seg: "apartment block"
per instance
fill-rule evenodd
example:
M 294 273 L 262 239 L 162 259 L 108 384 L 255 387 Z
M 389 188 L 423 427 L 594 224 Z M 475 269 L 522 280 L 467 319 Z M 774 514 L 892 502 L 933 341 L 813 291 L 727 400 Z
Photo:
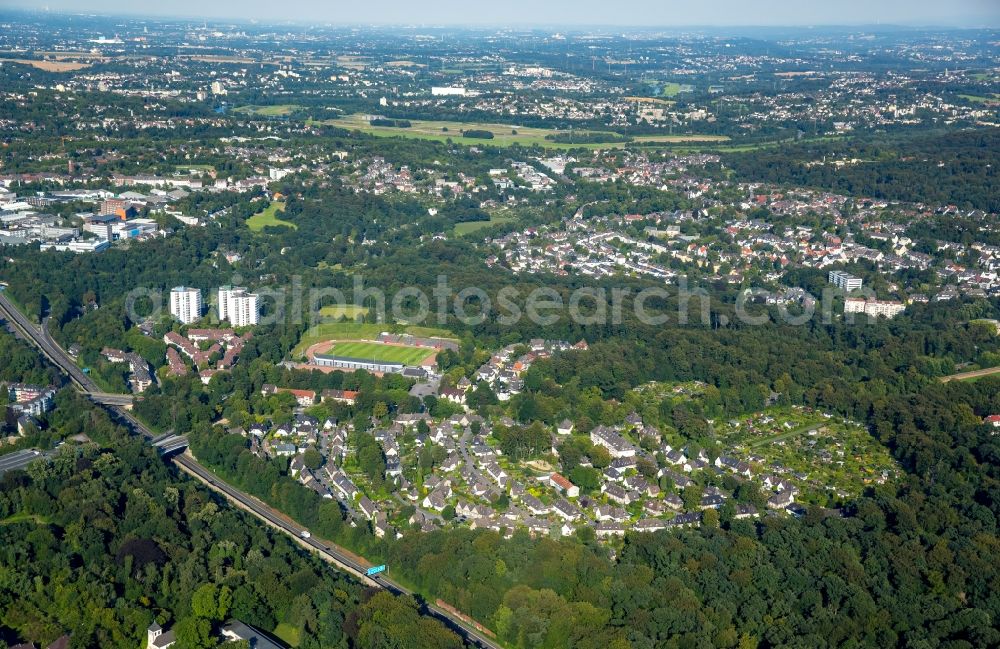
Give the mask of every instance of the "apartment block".
M 259 296 L 249 292 L 243 287 L 224 286 L 219 288 L 218 295 L 218 315 L 220 320 L 228 320 L 234 327 L 243 327 L 259 324 Z
M 170 314 L 185 324 L 189 324 L 196 321 L 201 317 L 202 297 L 200 289 L 181 286 L 171 289 L 170 298 Z

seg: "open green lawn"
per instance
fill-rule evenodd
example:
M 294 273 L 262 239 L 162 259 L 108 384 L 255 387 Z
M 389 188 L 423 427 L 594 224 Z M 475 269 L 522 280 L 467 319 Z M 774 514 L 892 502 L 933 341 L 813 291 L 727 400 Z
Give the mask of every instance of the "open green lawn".
M 456 236 L 464 236 L 475 232 L 490 226 L 512 221 L 516 218 L 514 216 L 497 214 L 491 216 L 490 221 L 478 221 L 464 222 L 456 224 L 454 228 L 454 232 Z
M 995 94 L 991 96 L 986 96 L 965 94 L 961 94 L 960 97 L 968 101 L 975 103 L 993 104 L 1000 103 L 1000 97 Z
M 979 318 L 968 321 L 971 324 L 982 325 L 992 327 L 997 334 L 1000 334 L 1000 324 L 999 322 L 991 319 Z
M 301 629 L 284 622 L 279 624 L 278 624 L 274 631 L 274 636 L 282 640 L 292 647 L 297 647 L 301 641 Z
M 682 89 L 681 83 L 669 82 L 664 84 L 661 94 L 665 97 L 674 97 L 680 93 Z
M 822 135 L 824 136 L 806 137 L 796 140 L 792 139 L 770 140 L 737 144 L 721 141 L 696 143 L 698 142 L 681 143 L 677 146 L 671 147 L 671 151 L 678 153 L 694 153 L 708 151 L 719 153 L 727 152 L 732 153 L 750 152 L 765 149 L 773 148 L 793 142 L 797 142 L 803 144 L 813 142 L 832 142 L 846 139 L 846 135 Z M 636 138 L 638 142 L 642 138 Z
M 24 513 L 18 513 L 0 521 L 0 525 L 5 525 L 21 523 L 32 523 L 38 525 L 46 525 L 49 523 L 48 519 L 40 515 Z
M 320 308 L 320 315 L 324 317 L 338 318 L 343 317 L 352 320 L 358 316 L 368 314 L 368 308 L 355 305 L 328 305 Z
M 415 325 L 406 325 L 402 327 L 403 332 L 415 336 L 432 338 L 443 338 L 458 341 L 455 337 L 453 333 L 447 330 L 439 328 Z
M 425 348 L 410 347 L 395 345 L 389 345 L 373 342 L 354 341 L 335 343 L 325 354 L 329 355 L 388 362 L 399 362 L 408 365 L 418 364 L 429 356 L 433 351 Z
M 366 338 L 374 338 L 381 332 L 386 330 L 388 326 L 381 324 L 376 324 L 344 322 L 342 323 L 322 323 L 309 328 L 303 335 L 293 351 L 294 357 L 304 354 L 307 348 L 317 343 L 327 340 Z
M 210 172 L 215 171 L 215 167 L 213 165 L 205 164 L 185 164 L 183 165 L 176 165 L 175 168 L 179 170 L 187 170 L 206 171 Z
M 427 120 L 412 120 L 409 128 L 372 126 L 361 113 L 323 122 L 326 124 L 364 132 L 383 137 L 404 137 L 444 142 L 450 138 L 453 142 L 470 145 L 510 146 L 516 144 L 527 146 L 540 146 L 557 149 L 584 148 L 606 149 L 626 147 L 627 142 L 583 144 L 556 143 L 544 136 L 567 132 L 554 129 L 514 126 L 505 124 Z M 729 137 L 713 135 L 650 135 L 635 138 L 636 142 L 643 144 L 728 141 Z M 464 138 L 461 130 L 488 130 L 495 135 L 493 139 Z M 603 131 L 574 131 L 578 134 L 594 133 Z
M 251 105 L 243 106 L 233 109 L 233 112 L 265 117 L 279 117 L 288 115 L 303 107 L 293 104 L 285 104 L 281 105 L 273 105 L 263 106 Z
M 320 342 L 331 340 L 344 340 L 373 339 L 385 330 L 395 333 L 408 333 L 415 336 L 453 338 L 454 334 L 447 330 L 428 327 L 365 323 L 345 322 L 339 323 L 325 323 L 314 325 L 305 331 L 292 352 L 292 358 L 301 358 L 310 346 Z
M 297 225 L 291 222 L 282 220 L 277 216 L 277 212 L 283 212 L 285 206 L 284 202 L 277 201 L 271 203 L 268 207 L 253 215 L 247 220 L 247 224 L 250 229 L 256 232 L 261 232 L 266 226 L 286 226 L 297 230 Z
M 665 144 L 682 143 L 709 143 L 726 142 L 731 139 L 727 136 L 723 135 L 701 134 L 695 135 L 647 135 L 635 136 L 633 139 L 635 143 L 642 144 L 652 144 L 661 143 Z

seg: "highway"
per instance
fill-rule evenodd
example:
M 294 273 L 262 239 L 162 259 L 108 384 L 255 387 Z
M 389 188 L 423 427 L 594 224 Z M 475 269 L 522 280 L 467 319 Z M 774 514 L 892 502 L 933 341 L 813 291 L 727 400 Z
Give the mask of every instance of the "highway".
M 93 392 L 89 393 L 85 393 L 90 400 L 100 405 L 126 406 L 134 403 L 134 397 L 130 395 L 105 393 L 101 392 Z
M 101 392 L 97 385 L 76 366 L 54 342 L 46 331 L 44 333 L 22 314 L 9 300 L 4 294 L 0 291 L 0 314 L 17 330 L 31 342 L 35 344 L 49 360 L 67 374 L 76 387 L 85 392 Z
M 0 457 L 0 476 L 9 471 L 22 469 L 35 460 L 46 455 L 37 449 L 27 449 L 14 452 Z
M 310 549 L 357 578 L 367 585 L 386 589 L 398 595 L 411 595 L 422 601 L 419 595 L 390 579 L 383 573 L 369 577 L 365 572 L 372 564 L 359 562 L 353 554 L 334 544 L 318 539 L 310 534 L 307 539 L 301 535 L 308 530 L 291 521 L 276 510 L 255 498 L 231 486 L 199 463 L 188 452 L 172 458 L 174 462 L 183 470 L 221 494 L 241 508 L 253 514 L 272 526 L 285 532 L 301 545 Z M 500 645 L 465 623 L 430 603 L 423 602 L 422 613 L 436 618 L 464 638 L 467 643 L 489 649 L 503 649 Z
M 304 539 L 302 535 L 305 530 L 269 506 L 223 481 L 187 452 L 171 456 L 172 461 L 184 472 L 196 478 L 240 507 L 290 536 L 301 545 L 318 553 L 326 560 L 370 586 L 385 589 L 396 594 L 412 595 L 423 602 L 422 612 L 439 620 L 459 635 L 469 644 L 488 649 L 503 649 L 500 645 L 462 620 L 432 604 L 425 602 L 415 593 L 388 578 L 384 573 L 370 577 L 364 573 L 369 566 L 358 562 L 353 555 L 344 549 L 311 536 Z M 43 353 L 50 361 L 67 375 L 78 390 L 88 395 L 95 394 L 105 395 L 91 378 L 84 373 L 49 334 L 45 321 L 40 328 L 32 324 L 0 291 L 0 316 L 7 320 Z M 94 400 L 108 411 L 112 418 L 151 443 L 159 436 L 121 406 Z M 0 473 L 4 472 L 4 461 L 16 464 L 23 459 L 25 466 L 37 457 L 14 459 L 23 450 L 0 459 Z

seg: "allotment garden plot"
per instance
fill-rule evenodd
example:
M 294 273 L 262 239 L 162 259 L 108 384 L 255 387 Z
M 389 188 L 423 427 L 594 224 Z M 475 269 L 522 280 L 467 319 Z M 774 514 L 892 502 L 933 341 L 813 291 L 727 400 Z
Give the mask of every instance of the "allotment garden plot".
M 831 494 L 838 498 L 857 496 L 867 485 L 885 482 L 895 475 L 899 468 L 888 452 L 861 424 L 807 408 L 791 407 L 769 409 L 765 411 L 715 423 L 716 436 L 728 453 L 748 460 L 761 471 L 792 480 L 803 488 L 803 499 L 824 503 Z

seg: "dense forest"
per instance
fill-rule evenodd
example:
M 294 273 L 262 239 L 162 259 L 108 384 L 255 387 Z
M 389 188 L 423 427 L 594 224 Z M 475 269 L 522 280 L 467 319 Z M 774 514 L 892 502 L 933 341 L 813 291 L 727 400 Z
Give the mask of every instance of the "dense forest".
M 437 622 L 421 616 L 414 600 L 370 592 L 298 549 L 291 541 L 227 504 L 191 480 L 181 478 L 149 447 L 112 422 L 104 412 L 68 389 L 59 393 L 55 409 L 46 417 L 51 439 L 68 439 L 53 456 L 0 477 L 0 647 L 23 640 L 46 644 L 68 633 L 72 648 L 133 648 L 144 644 L 146 628 L 154 621 L 176 631 L 179 649 L 219 647 L 218 627 L 233 617 L 268 632 L 299 639 L 298 647 L 371 647 L 452 648 L 461 646 L 460 639 Z M 34 366 L 24 362 L 35 352 L 4 334 L 0 336 L 2 358 L 20 358 L 25 370 L 16 374 L 17 380 L 38 379 Z M 4 365 L 5 377 L 18 365 Z
M 961 209 L 980 209 L 992 212 L 1000 211 L 1000 195 L 997 191 L 997 170 L 1000 166 L 1000 131 L 993 129 L 946 133 L 942 135 L 922 135 L 890 140 L 885 137 L 818 142 L 725 155 L 724 164 L 741 180 L 785 183 L 823 188 L 853 196 L 957 206 Z M 837 160 L 847 163 L 835 166 Z
M 0 382 L 19 382 L 43 385 L 57 384 L 61 382 L 61 378 L 57 370 L 44 362 L 37 352 L 19 341 L 4 329 L 0 329 Z

